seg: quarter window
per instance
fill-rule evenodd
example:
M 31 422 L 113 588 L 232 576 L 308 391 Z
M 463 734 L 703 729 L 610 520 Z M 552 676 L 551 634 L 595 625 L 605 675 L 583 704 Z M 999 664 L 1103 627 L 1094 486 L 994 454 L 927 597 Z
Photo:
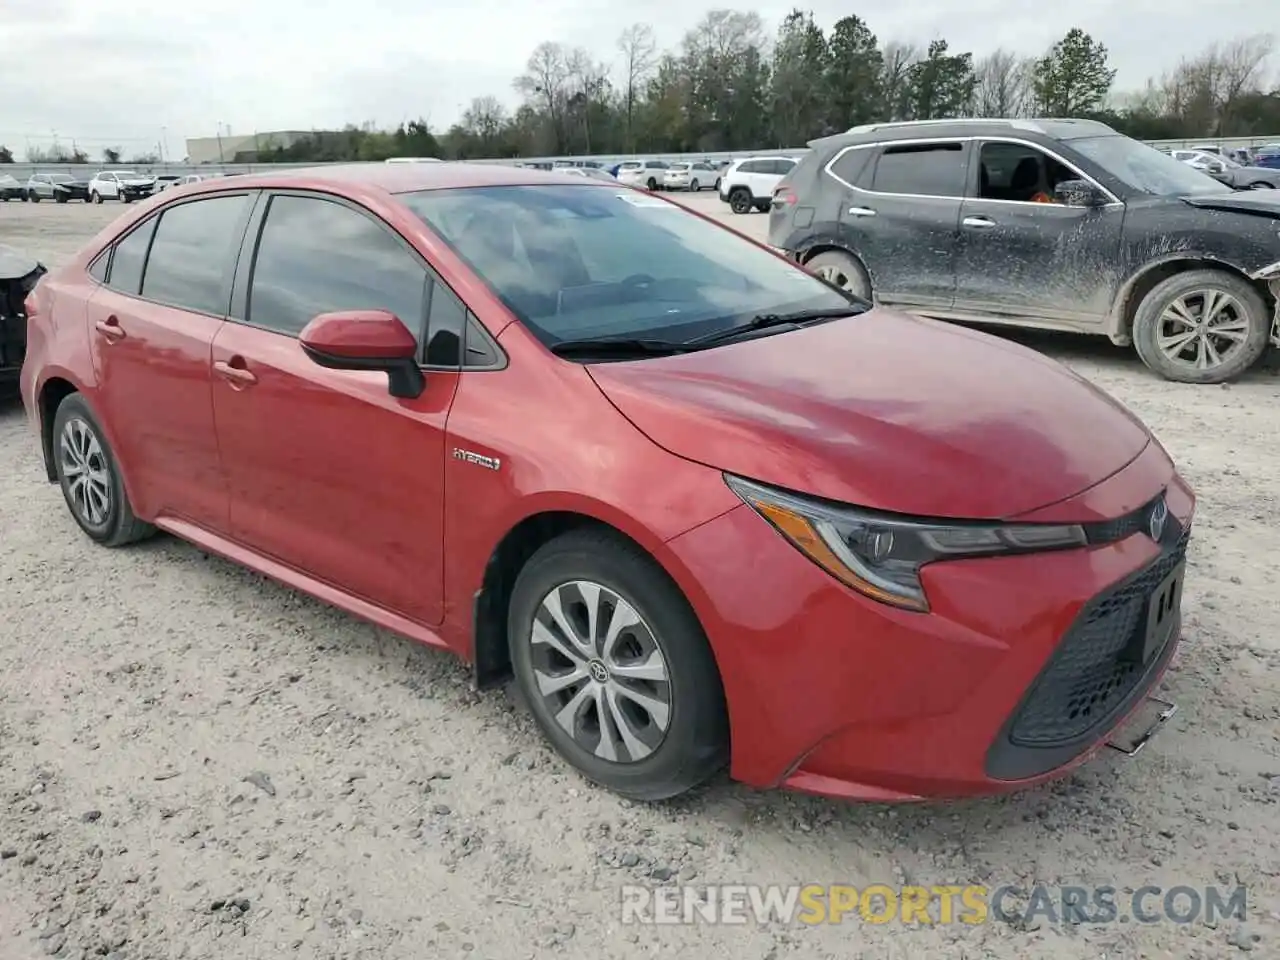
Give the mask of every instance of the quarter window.
M 107 284 L 123 293 L 135 295 L 139 293 L 147 253 L 157 220 L 153 217 L 135 229 L 116 243 L 111 259 L 110 269 Z
M 851 149 L 845 151 L 835 162 L 831 168 L 832 175 L 850 186 L 866 186 L 859 182 L 859 178 L 863 175 L 868 166 L 868 162 L 874 151 L 867 149 Z
M 247 307 L 248 322 L 295 337 L 316 315 L 333 311 L 383 309 L 393 313 L 421 340 L 429 278 L 423 266 L 399 239 L 370 218 L 340 203 L 323 199 L 283 195 L 272 198 L 258 242 Z
M 240 227 L 249 199 L 247 195 L 212 198 L 180 204 L 162 212 L 148 259 L 142 286 L 142 297 L 185 309 L 222 316 L 226 313 L 230 290 L 227 269 L 243 233 Z
M 876 192 L 952 198 L 962 198 L 965 191 L 965 156 L 963 143 L 930 143 L 886 147 L 877 162 L 872 187 Z

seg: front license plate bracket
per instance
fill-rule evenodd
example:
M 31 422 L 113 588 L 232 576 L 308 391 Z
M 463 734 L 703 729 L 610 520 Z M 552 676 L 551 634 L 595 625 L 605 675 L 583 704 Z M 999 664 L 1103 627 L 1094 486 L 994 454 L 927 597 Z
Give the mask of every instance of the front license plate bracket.
M 1113 738 L 1106 741 L 1106 746 L 1131 758 L 1137 755 L 1159 731 L 1167 721 L 1177 713 L 1178 708 L 1175 703 L 1153 696 L 1147 696 L 1125 726 L 1139 724 L 1137 734 L 1126 742 Z

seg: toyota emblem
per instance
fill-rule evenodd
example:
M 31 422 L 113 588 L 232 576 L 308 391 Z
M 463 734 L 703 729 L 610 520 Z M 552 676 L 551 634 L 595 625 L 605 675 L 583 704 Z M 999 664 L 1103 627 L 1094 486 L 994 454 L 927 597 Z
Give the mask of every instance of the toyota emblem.
M 1150 515 L 1148 531 L 1152 540 L 1158 542 L 1161 538 L 1168 515 L 1168 509 L 1165 501 L 1162 496 L 1153 507 Z

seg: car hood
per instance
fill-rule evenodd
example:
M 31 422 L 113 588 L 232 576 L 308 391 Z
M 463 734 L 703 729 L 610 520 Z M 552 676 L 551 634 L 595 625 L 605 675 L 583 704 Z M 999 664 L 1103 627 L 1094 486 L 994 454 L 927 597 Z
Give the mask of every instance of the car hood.
M 1069 498 L 1109 477 L 1135 459 L 1150 442 L 1150 431 L 1122 406 L 1065 367 L 1029 349 L 972 330 L 877 309 L 860 316 L 682 355 L 588 366 L 591 376 L 614 405 L 653 442 L 677 455 L 728 472 L 800 492 L 875 509 L 931 517 L 994 519 L 1013 517 Z
M 1280 197 L 1271 196 L 1272 191 L 1243 191 L 1231 194 L 1208 196 L 1191 196 L 1182 198 L 1185 203 L 1200 208 L 1233 212 L 1239 212 L 1280 218 Z
M 75 179 L 76 180 L 62 181 L 52 184 L 56 188 L 60 187 L 67 188 L 86 188 L 89 184 L 89 180 Z

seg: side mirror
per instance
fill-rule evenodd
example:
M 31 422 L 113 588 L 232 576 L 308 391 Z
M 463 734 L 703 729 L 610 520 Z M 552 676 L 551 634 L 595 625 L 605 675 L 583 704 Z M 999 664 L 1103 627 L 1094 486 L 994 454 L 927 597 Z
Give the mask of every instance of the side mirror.
M 418 345 L 413 335 L 397 316 L 385 310 L 338 311 L 321 314 L 312 319 L 300 333 L 299 340 L 304 352 L 318 365 L 329 369 L 385 371 L 388 375 L 390 395 L 408 400 L 420 396 L 425 387 L 425 377 L 417 362 Z
M 1067 206 L 1084 207 L 1095 207 L 1103 205 L 1105 201 L 1100 192 L 1088 181 L 1076 179 L 1060 181 L 1054 189 L 1054 198 L 1060 203 Z

